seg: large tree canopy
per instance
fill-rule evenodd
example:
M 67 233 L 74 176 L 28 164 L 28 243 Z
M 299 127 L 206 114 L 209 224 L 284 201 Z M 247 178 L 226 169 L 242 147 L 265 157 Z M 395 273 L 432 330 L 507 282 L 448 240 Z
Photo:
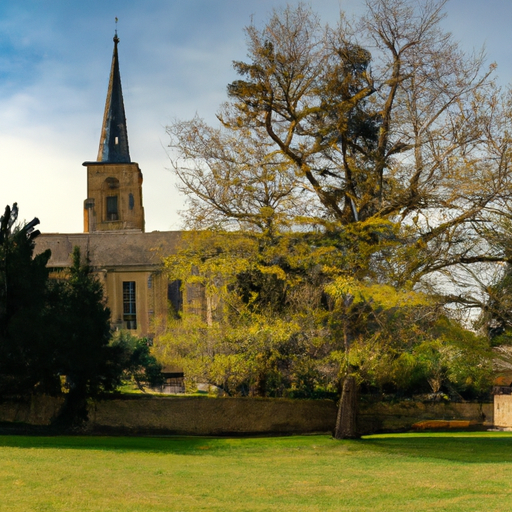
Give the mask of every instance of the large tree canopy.
M 233 63 L 241 78 L 228 86 L 229 99 L 218 114 L 223 126 L 214 130 L 197 117 L 189 122 L 176 122 L 168 128 L 172 146 L 179 152 L 172 164 L 191 202 L 186 214 L 191 226 L 216 227 L 220 225 L 251 226 L 262 232 L 276 222 L 282 227 L 321 226 L 329 233 L 338 233 L 349 224 L 380 218 L 400 224 L 399 245 L 390 259 L 387 278 L 401 285 L 449 267 L 503 259 L 502 251 L 485 243 L 481 228 L 489 223 L 509 196 L 511 173 L 507 145 L 509 117 L 490 76 L 491 70 L 482 70 L 482 55 L 465 55 L 439 25 L 444 2 L 422 2 L 416 8 L 406 0 L 380 0 L 369 3 L 367 13 L 353 29 L 343 19 L 336 28 L 323 27 L 315 15 L 303 5 L 275 13 L 262 29 L 252 25 L 247 28 L 249 61 Z
M 199 118 L 167 127 L 176 156 L 171 163 L 190 202 L 185 217 L 191 227 L 224 228 L 258 234 L 259 254 L 268 253 L 270 247 L 282 247 L 283 238 L 306 240 L 318 260 L 310 268 L 323 275 L 323 285 L 332 297 L 344 297 L 329 303 L 333 317 L 342 318 L 346 376 L 356 372 L 348 357 L 359 329 L 353 293 L 335 289 L 349 277 L 360 282 L 354 287 L 392 286 L 398 296 L 411 290 L 435 293 L 439 303 L 475 304 L 483 302 L 474 296 L 475 286 L 456 287 L 482 271 L 482 266 L 510 258 L 502 244 L 492 243 L 493 227 L 506 210 L 512 183 L 509 149 L 510 109 L 492 77 L 494 65 L 485 70 L 483 54 L 465 54 L 453 39 L 441 29 L 444 1 L 374 0 L 367 3 L 366 13 L 351 26 L 342 15 L 336 27 L 323 26 L 310 8 L 301 5 L 274 12 L 264 27 L 247 26 L 248 61 L 233 63 L 240 78 L 228 85 L 228 99 L 219 112 L 220 128 L 212 128 Z M 269 265 L 281 265 L 287 259 L 276 255 Z

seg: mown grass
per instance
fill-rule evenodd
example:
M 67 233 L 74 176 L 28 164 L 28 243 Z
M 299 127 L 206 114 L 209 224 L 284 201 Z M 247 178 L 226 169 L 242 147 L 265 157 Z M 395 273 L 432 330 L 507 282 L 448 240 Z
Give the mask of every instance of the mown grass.
M 0 510 L 12 512 L 45 511 L 117 512 L 174 511 L 387 511 L 504 511 L 512 506 L 512 433 L 413 434 L 372 436 L 359 441 L 335 441 L 326 436 L 241 439 L 186 438 L 66 437 L 38 437 L 0 436 Z

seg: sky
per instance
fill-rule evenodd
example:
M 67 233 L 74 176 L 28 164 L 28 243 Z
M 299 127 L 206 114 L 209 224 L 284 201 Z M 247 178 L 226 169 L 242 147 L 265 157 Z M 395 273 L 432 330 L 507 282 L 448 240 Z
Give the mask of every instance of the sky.
M 246 59 L 244 27 L 252 22 L 262 27 L 272 10 L 296 2 L 276 0 L 86 0 L 0 0 L 0 209 L 17 201 L 21 220 L 41 219 L 39 229 L 44 233 L 74 233 L 83 231 L 83 202 L 86 197 L 86 169 L 81 163 L 96 159 L 112 55 L 115 18 L 118 17 L 119 55 L 131 159 L 139 164 L 144 176 L 143 193 L 147 232 L 175 230 L 182 228 L 179 212 L 184 208 L 184 200 L 178 191 L 169 164 L 165 126 L 177 119 L 189 120 L 197 114 L 212 124 L 216 123 L 215 113 L 226 98 L 226 85 L 236 78 L 231 61 Z M 512 24 L 512 0 L 450 0 L 445 7 L 447 16 L 442 25 L 468 52 L 485 46 L 488 64 L 496 62 L 500 85 L 505 87 L 512 82 L 512 57 L 510 31 Z M 356 15 L 364 10 L 364 0 L 314 0 L 307 2 L 323 21 L 335 24 L 341 8 L 349 15 Z

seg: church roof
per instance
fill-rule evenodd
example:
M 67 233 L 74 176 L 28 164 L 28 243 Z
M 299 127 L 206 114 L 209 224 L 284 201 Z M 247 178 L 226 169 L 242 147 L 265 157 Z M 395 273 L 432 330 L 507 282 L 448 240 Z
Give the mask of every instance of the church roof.
M 182 235 L 182 231 L 175 231 L 143 233 L 139 231 L 107 231 L 103 232 L 68 234 L 42 234 L 37 237 L 34 254 L 39 254 L 50 248 L 51 252 L 51 257 L 48 263 L 48 268 L 66 268 L 71 266 L 71 255 L 75 246 L 80 247 L 82 255 L 89 257 L 91 265 L 97 269 L 130 269 L 159 269 L 162 265 L 162 258 L 171 254 L 175 254 L 178 249 Z
M 124 105 L 119 68 L 118 51 L 117 47 L 119 42 L 116 31 L 114 38 L 114 48 L 104 115 L 97 161 L 104 163 L 131 163 L 130 159 Z

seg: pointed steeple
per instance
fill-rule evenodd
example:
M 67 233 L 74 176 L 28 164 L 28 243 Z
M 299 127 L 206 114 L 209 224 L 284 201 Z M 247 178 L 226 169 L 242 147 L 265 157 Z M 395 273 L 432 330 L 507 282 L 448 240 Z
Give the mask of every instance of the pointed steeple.
M 131 163 L 130 159 L 125 114 L 122 91 L 117 48 L 119 41 L 116 30 L 114 38 L 114 48 L 108 89 L 97 161 L 105 163 Z

